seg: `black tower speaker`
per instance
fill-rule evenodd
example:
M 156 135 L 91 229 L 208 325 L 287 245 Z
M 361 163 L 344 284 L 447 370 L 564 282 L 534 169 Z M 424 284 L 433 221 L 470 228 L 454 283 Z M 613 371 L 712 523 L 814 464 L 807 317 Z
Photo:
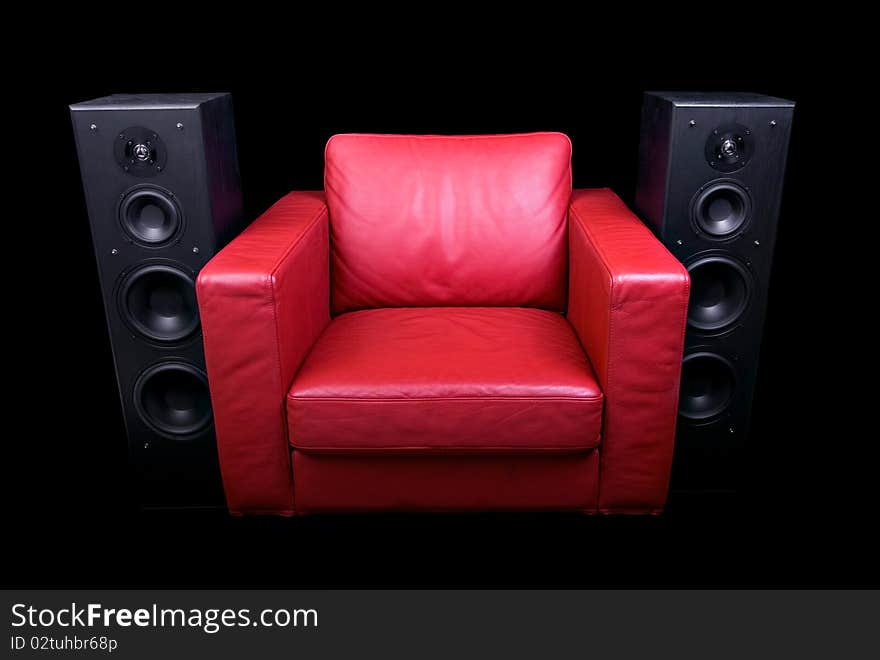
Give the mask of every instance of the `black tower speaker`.
M 749 423 L 794 103 L 783 99 L 743 93 L 646 92 L 642 113 L 636 209 L 667 247 L 688 268 L 692 281 L 680 397 L 673 488 L 735 488 Z
M 241 230 L 243 217 L 231 96 L 227 94 L 170 94 L 166 95 L 115 95 L 70 106 L 132 462 L 139 475 L 139 498 L 144 506 L 222 506 L 223 500 L 195 289 L 196 274 L 211 256 Z

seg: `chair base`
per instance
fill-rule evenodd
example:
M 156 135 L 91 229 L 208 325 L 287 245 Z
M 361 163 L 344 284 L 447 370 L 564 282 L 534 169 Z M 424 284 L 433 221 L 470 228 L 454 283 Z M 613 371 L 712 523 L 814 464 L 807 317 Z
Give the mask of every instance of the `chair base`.
M 471 456 L 463 455 L 434 456 L 388 455 L 380 457 L 312 454 L 294 450 L 292 456 L 296 513 L 404 511 L 477 511 L 510 510 L 522 511 L 543 510 L 596 512 L 598 503 L 599 457 L 597 450 L 575 454 L 542 456 L 528 455 Z

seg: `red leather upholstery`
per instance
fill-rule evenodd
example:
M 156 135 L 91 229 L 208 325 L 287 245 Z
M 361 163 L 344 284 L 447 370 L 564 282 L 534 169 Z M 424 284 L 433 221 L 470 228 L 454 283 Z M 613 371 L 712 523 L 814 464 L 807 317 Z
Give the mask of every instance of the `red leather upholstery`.
M 600 511 L 661 510 L 666 500 L 672 456 L 689 287 L 688 273 L 610 189 L 578 190 L 573 193 L 569 216 L 570 279 L 568 317 L 588 354 L 606 398 L 603 437 L 600 450 Z
M 329 320 L 328 215 L 322 192 L 299 192 L 285 196 L 214 257 L 198 275 L 197 290 L 221 467 L 229 510 L 236 512 L 294 514 L 294 506 L 284 401 L 294 376 L 304 357 Z
M 357 456 L 312 454 L 294 450 L 292 456 L 298 513 L 361 511 L 482 511 L 495 509 L 596 511 L 598 495 L 598 451 L 565 455 L 399 456 Z
M 570 141 L 560 133 L 539 133 L 526 135 L 474 136 L 423 136 L 335 135 L 328 143 L 325 156 L 325 185 L 331 220 L 332 307 L 335 313 L 361 308 L 443 306 L 526 306 L 565 310 L 566 248 L 566 211 L 571 192 Z
M 564 509 L 611 512 L 657 512 L 665 503 L 673 445 L 689 281 L 686 271 L 610 190 L 570 191 L 569 143 L 559 133 L 520 136 L 454 137 L 337 136 L 327 145 L 327 204 L 322 193 L 292 193 L 281 200 L 211 260 L 198 277 L 198 293 L 221 465 L 229 507 L 233 512 L 290 514 L 316 511 L 397 510 Z M 336 318 L 330 321 L 331 285 Z
M 302 452 L 379 454 L 398 453 L 568 453 L 596 448 L 599 441 L 603 396 L 572 327 L 559 313 L 523 308 L 392 308 L 350 312 L 334 319 L 313 348 L 293 382 L 288 399 L 288 418 L 291 444 Z

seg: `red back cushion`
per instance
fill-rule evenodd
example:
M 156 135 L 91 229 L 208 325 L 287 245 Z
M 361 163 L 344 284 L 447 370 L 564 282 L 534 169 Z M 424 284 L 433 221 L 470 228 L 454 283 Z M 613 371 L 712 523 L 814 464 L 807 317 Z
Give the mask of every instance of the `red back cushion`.
M 330 212 L 332 304 L 334 313 L 363 308 L 423 306 L 528 306 L 562 311 L 565 305 L 567 261 L 566 236 L 567 208 L 571 194 L 571 146 L 568 137 L 557 132 L 514 135 L 470 136 L 335 135 L 328 142 L 325 155 L 325 189 Z

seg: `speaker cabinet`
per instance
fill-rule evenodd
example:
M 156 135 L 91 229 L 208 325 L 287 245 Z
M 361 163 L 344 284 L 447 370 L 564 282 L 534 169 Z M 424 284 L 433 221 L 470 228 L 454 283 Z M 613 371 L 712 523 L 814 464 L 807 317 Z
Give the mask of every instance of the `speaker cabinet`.
M 735 488 L 742 448 L 746 441 L 755 382 L 794 103 L 783 99 L 744 93 L 647 92 L 642 111 L 636 210 L 674 255 L 687 267 L 692 279 L 680 397 L 673 488 Z
M 139 478 L 140 502 L 145 506 L 221 506 L 223 501 L 195 290 L 195 276 L 209 258 L 244 227 L 231 96 L 227 94 L 172 94 L 164 95 L 115 95 L 70 106 L 131 458 Z

